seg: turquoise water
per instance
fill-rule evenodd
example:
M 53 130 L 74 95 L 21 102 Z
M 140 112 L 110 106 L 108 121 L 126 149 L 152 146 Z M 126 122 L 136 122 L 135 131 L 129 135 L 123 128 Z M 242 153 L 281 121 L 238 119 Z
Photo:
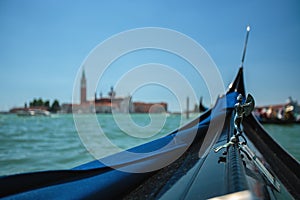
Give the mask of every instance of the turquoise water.
M 294 157 L 299 161 L 300 161 L 300 124 L 277 125 L 266 124 L 265 123 L 264 127 L 268 132 L 274 140 L 275 140 L 285 149 Z
M 94 160 L 94 158 L 85 147 L 78 133 L 74 122 L 73 115 L 69 114 L 64 114 L 60 115 L 53 115 L 50 117 L 37 116 L 33 117 L 22 117 L 15 115 L 0 115 L 0 175 L 4 175 L 25 172 L 58 169 L 66 169 L 71 168 L 89 161 Z M 141 138 L 128 135 L 119 129 L 111 115 L 107 114 L 97 115 L 97 119 L 107 138 L 116 146 L 123 150 L 162 136 L 180 126 L 181 120 L 180 115 L 174 115 L 168 116 L 161 131 L 156 134 L 152 137 L 148 135 L 141 135 Z M 95 129 L 91 129 L 90 120 L 95 115 L 79 115 L 80 120 L 84 126 L 84 133 L 94 141 L 98 141 L 96 148 L 100 149 L 102 157 L 117 152 L 112 147 L 113 145 L 107 143 L 103 136 L 93 135 Z M 131 119 L 138 125 L 146 128 L 150 121 L 149 115 L 138 114 L 140 115 L 132 115 Z M 159 119 L 162 118 L 158 115 Z
M 93 135 L 95 131 L 89 121 L 92 115 L 83 115 L 79 116 L 81 124 L 77 125 L 82 127 L 87 137 L 85 138 L 78 134 L 74 121 L 73 116 L 69 114 L 53 115 L 50 117 L 21 117 L 14 115 L 0 115 L 0 175 L 4 175 L 25 172 L 56 169 L 68 169 L 84 163 L 93 160 L 94 158 L 85 147 L 87 144 L 93 154 L 93 144 L 100 150 L 102 156 L 108 155 L 115 152 L 113 146 L 117 146 L 122 150 L 152 140 L 165 134 L 177 128 L 188 121 L 184 117 L 182 120 L 180 115 L 175 115 L 163 116 L 167 118 L 162 129 L 153 135 L 145 133 L 143 130 L 149 129 L 154 132 L 158 127 L 153 126 L 149 127 L 151 120 L 148 114 L 136 114 L 131 116 L 132 121 L 145 129 L 138 130 L 134 131 L 134 135 L 127 135 L 125 130 L 120 130 L 114 120 L 112 115 L 106 114 L 96 116 L 97 121 L 103 130 L 105 136 Z M 265 128 L 270 132 L 272 137 L 278 141 L 282 146 L 296 158 L 300 161 L 300 152 L 299 148 L 300 142 L 300 125 L 290 125 L 286 126 L 272 125 L 266 125 Z M 123 119 L 121 115 L 121 121 L 123 126 L 127 126 L 130 121 Z M 152 121 L 156 119 L 160 120 L 162 116 L 158 115 L 152 118 Z M 107 137 L 112 144 L 107 143 Z

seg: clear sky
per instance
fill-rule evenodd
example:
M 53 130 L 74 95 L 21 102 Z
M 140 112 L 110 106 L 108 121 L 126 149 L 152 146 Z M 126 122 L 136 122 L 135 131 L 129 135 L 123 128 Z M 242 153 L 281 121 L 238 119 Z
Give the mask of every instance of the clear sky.
M 94 47 L 111 36 L 130 29 L 146 27 L 161 27 L 175 30 L 192 38 L 204 47 L 216 64 L 222 76 L 226 87 L 234 77 L 240 64 L 244 42 L 246 25 L 251 24 L 251 30 L 245 64 L 245 74 L 246 88 L 255 98 L 258 105 L 282 103 L 290 96 L 300 101 L 299 81 L 300 75 L 300 4 L 298 0 L 276 1 L 272 0 L 236 1 L 194 1 L 156 0 L 152 1 L 134 0 L 112 1 L 72 0 L 28 0 L 24 1 L 16 0 L 0 0 L 0 7 L 0 104 L 0 110 L 7 110 L 15 106 L 23 106 L 34 98 L 57 99 L 61 102 L 71 102 L 74 81 L 84 60 Z M 161 90 L 156 86 L 151 88 L 144 87 L 145 92 L 137 92 L 133 99 L 146 101 L 159 100 L 156 89 Z M 105 96 L 113 82 L 105 78 L 98 88 Z M 145 63 L 158 61 L 146 58 L 148 54 L 155 57 L 154 53 L 145 51 L 143 57 Z M 204 96 L 205 104 L 210 104 L 210 100 L 205 91 L 198 96 Z M 88 91 L 89 99 L 93 98 L 95 91 Z M 167 100 L 168 95 L 162 95 L 162 100 Z M 125 59 L 120 63 L 126 65 Z M 172 56 L 166 55 L 166 60 Z M 176 110 L 176 105 L 170 108 Z M 117 66 L 114 70 L 118 71 Z M 143 64 L 138 62 L 134 64 Z

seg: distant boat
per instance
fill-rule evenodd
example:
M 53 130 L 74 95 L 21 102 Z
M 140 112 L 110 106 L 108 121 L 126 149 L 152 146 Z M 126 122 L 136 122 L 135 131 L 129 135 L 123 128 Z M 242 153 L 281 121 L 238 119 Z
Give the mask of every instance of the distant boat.
M 26 109 L 17 111 L 17 115 L 20 116 L 50 116 L 50 112 L 46 110 L 38 109 L 27 109 L 25 110 Z
M 272 105 L 267 106 L 257 107 L 255 113 L 256 118 L 262 123 L 265 124 L 285 124 L 300 123 L 300 106 L 299 106 L 297 101 L 293 101 L 290 96 L 289 101 L 287 104 Z
M 199 106 L 199 112 L 204 112 L 208 110 L 208 108 L 204 106 L 202 100 L 203 102 L 203 98 L 201 96 Z
M 281 125 L 288 124 L 300 124 L 300 120 L 292 120 L 276 119 L 264 119 L 258 118 L 259 122 L 263 124 L 283 124 Z

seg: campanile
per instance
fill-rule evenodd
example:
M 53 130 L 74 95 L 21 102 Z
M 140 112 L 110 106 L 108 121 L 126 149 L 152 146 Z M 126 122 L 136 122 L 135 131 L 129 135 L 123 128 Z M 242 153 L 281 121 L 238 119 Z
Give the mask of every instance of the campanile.
M 81 104 L 85 103 L 86 101 L 86 95 L 87 97 L 86 90 L 87 92 L 86 85 L 86 81 L 85 72 L 83 69 L 82 74 L 81 81 L 80 90 L 80 94 Z

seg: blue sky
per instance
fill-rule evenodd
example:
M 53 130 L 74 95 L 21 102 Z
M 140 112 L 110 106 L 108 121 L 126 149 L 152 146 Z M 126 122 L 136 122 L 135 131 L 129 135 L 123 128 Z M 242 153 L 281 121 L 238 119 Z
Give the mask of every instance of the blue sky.
M 84 60 L 94 47 L 111 36 L 130 29 L 146 27 L 161 27 L 175 30 L 192 38 L 204 47 L 216 64 L 222 76 L 226 87 L 234 77 L 240 64 L 245 35 L 245 28 L 247 24 L 251 24 L 251 30 L 245 64 L 245 74 L 246 88 L 255 98 L 258 105 L 282 103 L 290 96 L 300 101 L 299 81 L 300 67 L 300 4 L 297 0 L 279 1 L 213 1 L 158 1 L 87 1 L 29 0 L 25 1 L 15 0 L 1 0 L 0 5 L 0 82 L 0 110 L 6 110 L 15 106 L 22 106 L 34 98 L 57 99 L 61 102 L 71 102 L 74 81 Z M 137 100 L 153 101 L 159 99 L 157 95 L 161 89 L 156 86 L 136 93 L 133 97 Z M 115 80 L 105 79 L 98 89 L 105 95 Z M 196 95 L 203 96 L 206 104 L 210 104 L 211 100 L 204 89 Z M 148 59 L 146 51 L 139 64 L 160 60 Z M 168 92 L 161 96 L 163 100 L 169 100 Z M 94 96 L 94 91 L 88 91 L 89 99 Z M 163 60 L 167 60 L 173 56 L 167 55 Z M 170 109 L 177 110 L 175 105 Z M 156 54 L 152 52 L 148 55 Z

